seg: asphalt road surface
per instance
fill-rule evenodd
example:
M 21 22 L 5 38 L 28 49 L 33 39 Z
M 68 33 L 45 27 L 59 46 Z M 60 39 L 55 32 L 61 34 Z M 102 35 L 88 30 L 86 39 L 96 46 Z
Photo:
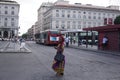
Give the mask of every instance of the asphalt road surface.
M 97 53 L 95 52 L 85 51 L 77 49 L 69 48 L 65 48 L 64 52 L 66 60 L 65 71 L 64 75 L 63 77 L 59 77 L 55 76 L 55 72 L 51 69 L 53 59 L 56 51 L 53 47 L 54 46 L 46 46 L 34 43 L 35 42 L 27 42 L 27 48 L 28 48 L 33 52 L 31 53 L 0 53 L 0 80 L 120 80 L 120 56 L 115 56 L 107 54 Z

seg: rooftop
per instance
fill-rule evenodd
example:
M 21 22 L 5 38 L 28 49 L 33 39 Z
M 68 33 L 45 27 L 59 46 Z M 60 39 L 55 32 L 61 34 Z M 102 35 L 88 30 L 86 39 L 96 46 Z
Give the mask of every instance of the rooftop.
M 0 2 L 5 2 L 14 3 L 18 3 L 16 1 L 8 0 L 0 0 Z
M 88 28 L 83 28 L 83 30 L 90 31 L 107 31 L 120 30 L 120 24 L 116 25 L 113 25 L 101 26 Z

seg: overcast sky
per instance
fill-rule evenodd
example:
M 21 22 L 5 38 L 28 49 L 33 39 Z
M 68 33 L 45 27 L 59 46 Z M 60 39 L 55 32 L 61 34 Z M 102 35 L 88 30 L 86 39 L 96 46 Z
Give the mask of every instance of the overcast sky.
M 20 34 L 26 33 L 29 28 L 33 25 L 34 25 L 37 20 L 37 11 L 40 6 L 42 3 L 43 2 L 54 2 L 58 0 L 15 0 L 20 4 L 20 8 L 19 21 L 20 31 L 19 29 Z M 70 4 L 79 3 L 85 4 L 89 4 L 101 6 L 116 5 L 120 5 L 120 0 L 66 0 L 70 2 Z

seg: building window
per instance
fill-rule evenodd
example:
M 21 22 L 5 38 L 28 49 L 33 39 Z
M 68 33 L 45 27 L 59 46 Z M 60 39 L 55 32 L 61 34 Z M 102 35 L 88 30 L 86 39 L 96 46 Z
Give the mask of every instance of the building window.
M 82 23 L 86 25 L 86 22 L 84 22 Z
M 67 21 L 67 28 L 70 29 L 70 21 Z
M 112 14 L 113 17 L 116 15 Z
M 76 18 L 76 16 L 77 15 L 73 14 L 73 18 Z
M 65 10 L 62 10 L 62 13 L 65 13 Z
M 103 13 L 104 16 L 107 14 Z
M 86 25 L 82 26 L 85 28 L 86 28 Z
M 59 28 L 59 21 L 56 21 L 56 28 Z
M 59 12 L 59 10 L 56 10 L 56 12 Z
M 62 24 L 66 23 L 64 22 L 66 21 L 62 21 Z
M 83 19 L 86 19 L 86 16 L 84 14 Z
M 97 13 L 100 15 L 101 15 L 101 13 Z
M 99 21 L 98 26 L 101 26 L 101 23 Z
M 56 28 L 59 28 L 59 26 L 60 25 L 56 24 Z
M 83 12 L 83 14 L 86 14 L 86 12 Z
M 5 22 L 6 21 L 9 19 L 5 18 Z
M 15 14 L 13 10 L 11 13 L 11 15 L 14 15 Z
M 91 19 L 91 16 L 88 16 L 88 19 Z
M 73 11 L 73 13 L 76 13 L 76 11 Z
M 78 29 L 81 29 L 81 25 L 78 25 Z
M 59 17 L 59 13 L 56 13 L 56 17 Z
M 72 11 L 69 10 L 66 12 L 70 13 Z
M 73 21 L 73 29 L 76 29 L 76 23 L 77 22 Z
M 15 9 L 15 7 L 10 7 L 13 9 Z
M 78 25 L 81 24 L 81 21 L 78 21 Z
M 1 25 L 1 20 L 0 22 L 0 27 Z
M 0 19 L 0 27 L 1 25 L 1 17 Z
M 64 13 L 63 15 L 62 13 L 62 17 L 65 17 Z
M 110 16 L 109 12 L 108 14 L 108 18 Z
M 7 22 L 4 22 L 4 26 L 7 26 Z
M 93 16 L 93 19 L 96 19 L 96 16 Z
M 70 25 L 70 21 L 67 21 L 67 24 Z
M 101 19 L 101 17 L 98 17 L 98 19 Z
M 5 14 L 8 14 L 8 11 L 5 11 Z
M 70 14 L 68 14 L 67 17 L 70 18 Z
M 91 22 L 88 22 L 89 25 L 91 25 Z
M 14 18 L 11 18 L 11 21 L 14 21 Z
M 76 29 L 76 25 L 73 25 L 73 29 Z
M 7 5 L 6 7 L 5 5 L 5 9 L 8 9 Z
M 11 22 L 11 26 L 15 26 L 14 22 Z
M 89 15 L 91 15 L 91 12 L 88 12 Z
M 75 20 L 74 22 L 73 20 L 73 24 L 76 24 Z
M 56 21 L 56 24 L 59 24 L 59 21 Z
M 70 29 L 70 25 L 67 25 L 67 29 Z
M 78 15 L 78 18 L 81 18 L 81 15 Z
M 96 15 L 96 13 L 93 14 Z
M 79 10 L 78 13 L 81 13 Z
M 62 29 L 66 28 L 65 27 L 65 21 L 62 21 L 61 26 Z
M 93 22 L 93 26 L 95 27 L 96 26 L 96 22 Z
M 63 30 L 65 28 L 65 24 L 62 24 L 61 27 Z

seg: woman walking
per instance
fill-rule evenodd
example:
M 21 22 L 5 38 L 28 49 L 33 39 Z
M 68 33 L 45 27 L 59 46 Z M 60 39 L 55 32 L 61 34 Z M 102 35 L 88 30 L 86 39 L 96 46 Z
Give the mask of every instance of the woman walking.
M 55 57 L 54 56 L 54 60 L 53 63 L 52 68 L 56 73 L 57 76 L 63 76 L 64 74 L 65 58 L 64 54 L 63 56 L 64 46 L 64 38 L 61 36 L 59 39 L 59 43 L 57 47 L 54 48 L 57 50 Z

